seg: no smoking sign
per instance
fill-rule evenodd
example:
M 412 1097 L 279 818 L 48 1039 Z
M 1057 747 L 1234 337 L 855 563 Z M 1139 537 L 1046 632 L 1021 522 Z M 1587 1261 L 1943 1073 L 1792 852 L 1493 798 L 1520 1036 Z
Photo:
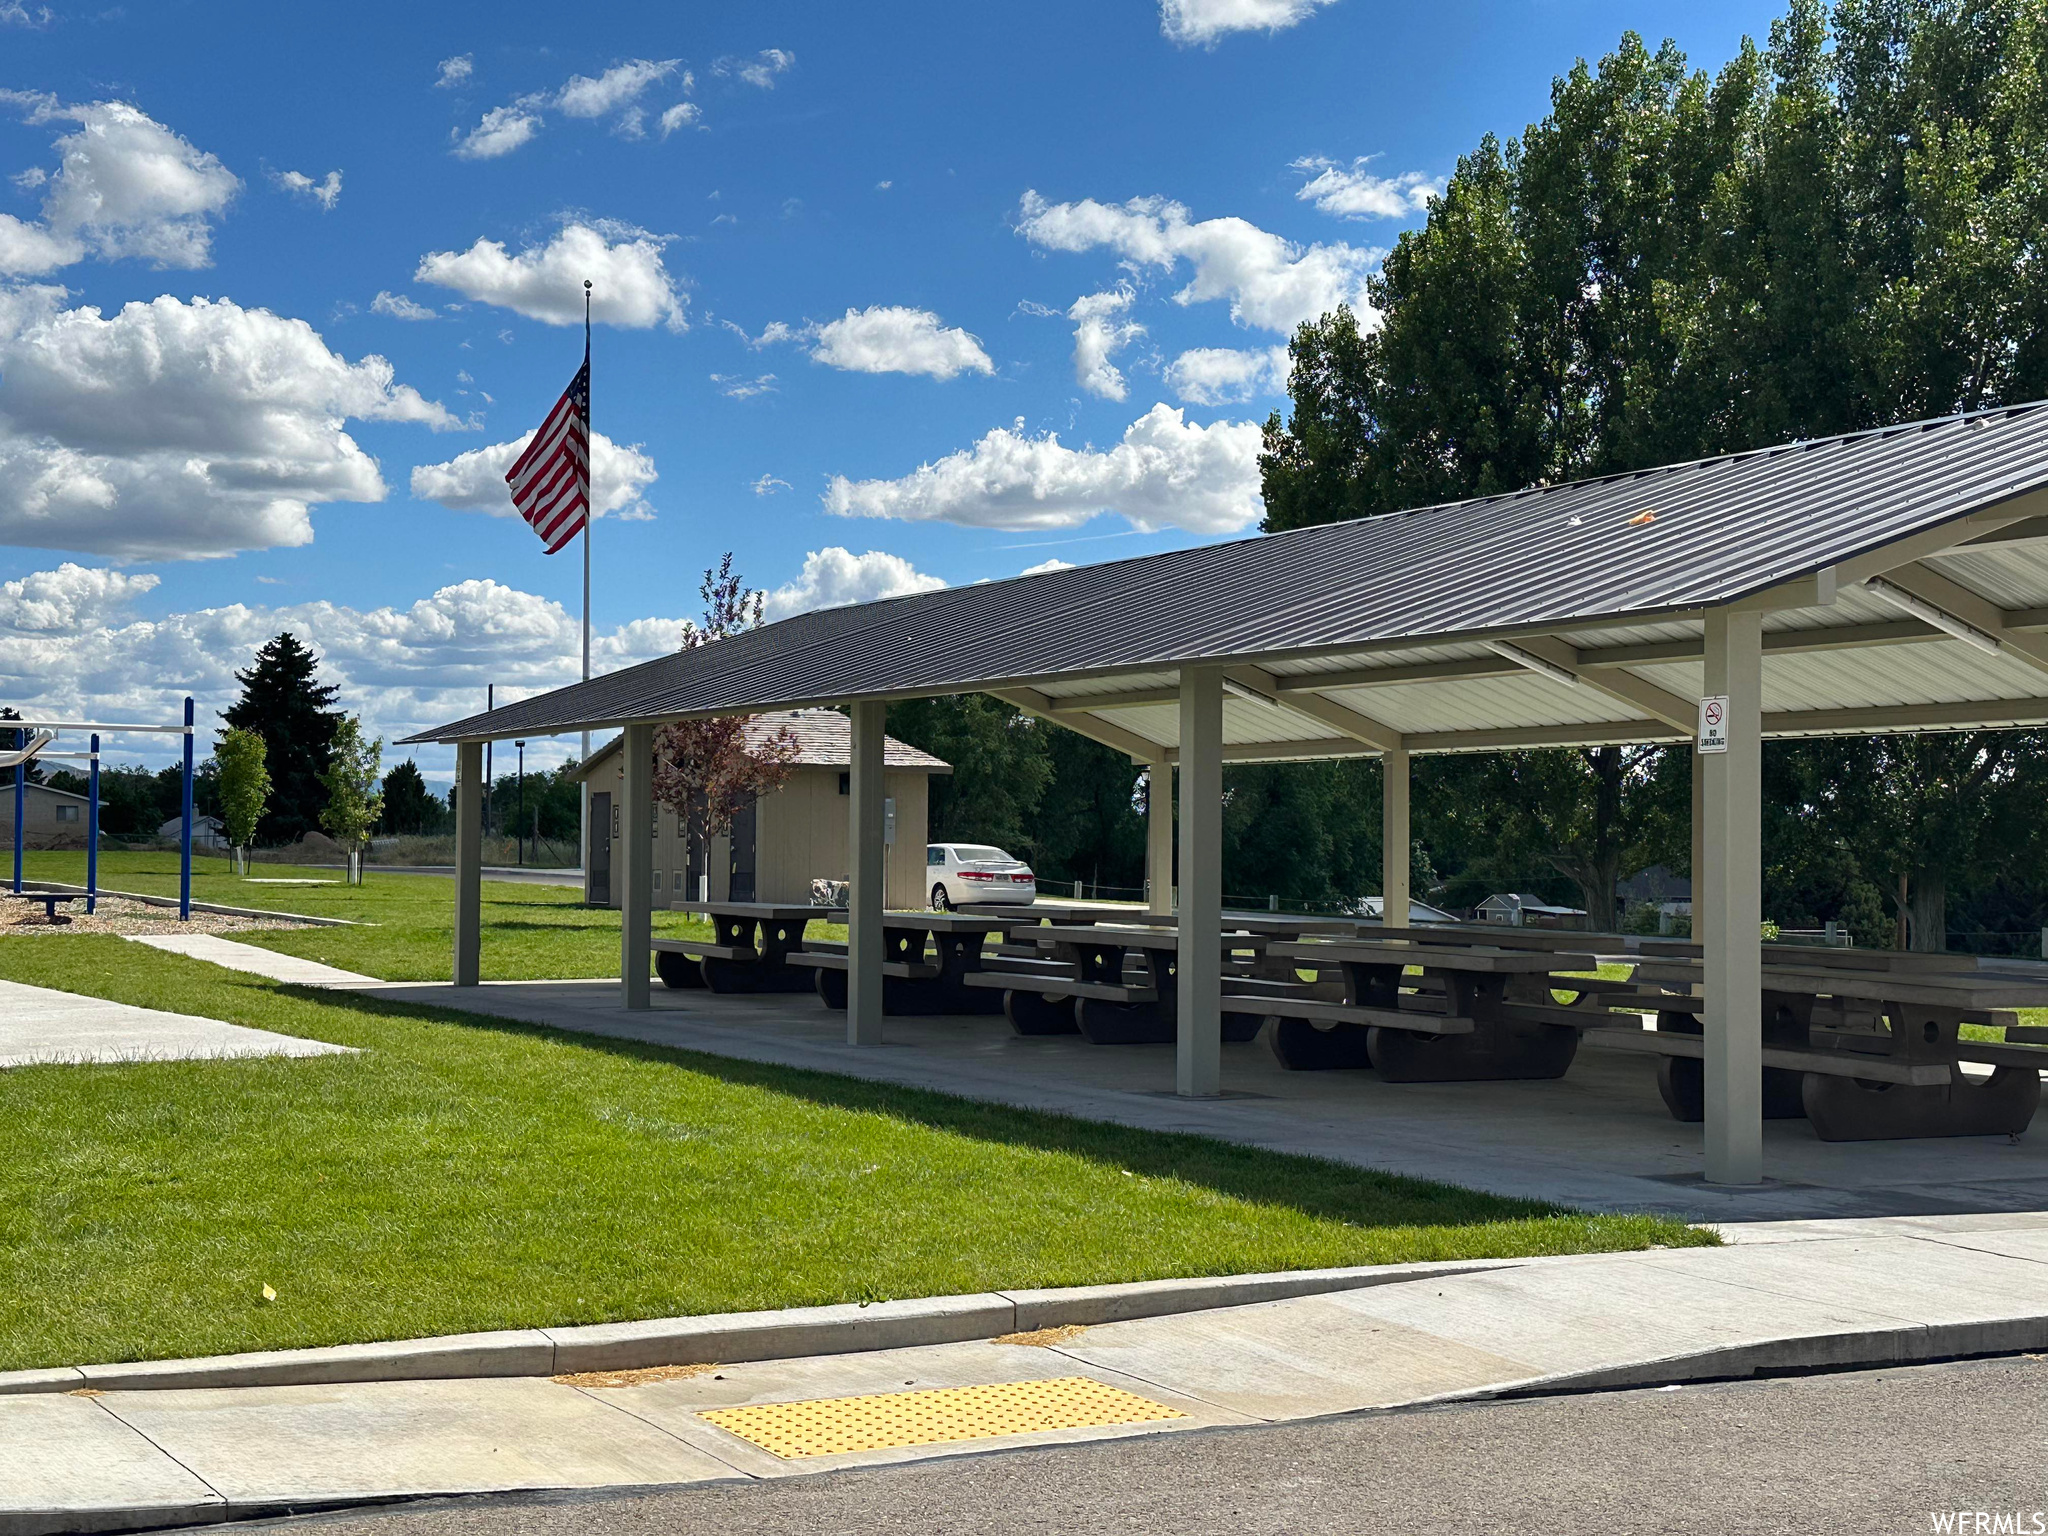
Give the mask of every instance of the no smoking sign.
M 1727 723 L 1729 704 L 1729 696 L 1710 696 L 1701 700 L 1697 738 L 1697 750 L 1702 753 L 1725 753 L 1728 749 Z

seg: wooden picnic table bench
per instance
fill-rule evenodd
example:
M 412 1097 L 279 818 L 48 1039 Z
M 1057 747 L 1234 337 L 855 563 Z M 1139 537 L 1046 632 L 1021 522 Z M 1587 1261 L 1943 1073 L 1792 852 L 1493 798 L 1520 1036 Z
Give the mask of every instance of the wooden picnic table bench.
M 706 987 L 720 993 L 802 991 L 813 985 L 808 972 L 790 966 L 790 955 L 803 948 L 805 929 L 811 920 L 844 921 L 847 909 L 770 903 L 690 902 L 676 904 L 670 909 L 710 917 L 715 937 L 710 942 L 658 938 L 651 941 L 657 973 L 672 988 Z
M 966 980 L 969 987 L 1003 992 L 1002 1009 L 1018 1033 L 1029 1035 L 1079 1032 L 1096 1044 L 1171 1043 L 1177 1036 L 1177 929 L 1170 926 L 1054 925 L 1013 925 L 1012 936 L 1027 939 L 1035 948 L 1030 956 L 1001 955 Z M 1240 932 L 1217 935 L 1227 961 L 1236 956 L 1238 969 L 1248 970 L 1261 961 L 1269 940 L 1262 935 Z M 1255 1038 L 1264 1017 L 1227 1010 L 1222 1025 L 1223 1039 L 1240 1042 Z
M 1775 960 L 1763 966 L 1763 1099 L 1766 1118 L 1808 1118 L 1820 1138 L 1829 1141 L 2020 1133 L 2038 1107 L 2048 1050 L 2024 1038 L 1993 1042 L 1962 1039 L 1963 1024 L 2018 1029 L 2014 1008 L 2048 1004 L 2048 976 L 1976 968 L 1976 957 L 1923 957 L 1973 962 L 1969 967 L 1890 969 L 1813 962 L 1803 953 L 1792 964 L 1774 963 L 1788 946 L 1771 946 Z M 1697 1122 L 1704 1114 L 1702 998 L 1692 994 L 1656 996 L 1646 985 L 1636 999 L 1656 1012 L 1656 1030 L 1615 1028 L 1609 1019 L 1586 1026 L 1588 1044 L 1659 1055 L 1659 1089 L 1675 1117 Z M 1637 969 L 1648 983 L 1691 985 L 1697 969 L 1667 959 Z M 1988 1079 L 1963 1072 L 1963 1063 L 1993 1067 Z
M 1567 1070 L 1578 1045 L 1578 1029 L 1514 1016 L 1508 1009 L 1511 982 L 1530 979 L 1547 997 L 1547 978 L 1553 970 L 1593 969 L 1591 955 L 1531 949 L 1460 947 L 1422 941 L 1404 936 L 1275 943 L 1270 953 L 1289 961 L 1337 966 L 1343 977 L 1341 1001 L 1298 995 L 1258 1000 L 1273 1022 L 1268 1038 L 1277 1059 L 1290 1070 L 1322 1070 L 1373 1066 L 1390 1082 L 1424 1082 L 1555 1078 Z M 1407 976 L 1409 967 L 1420 968 L 1421 978 Z
M 899 911 L 883 913 L 883 1013 L 907 1017 L 1000 1012 L 1000 998 L 970 988 L 967 981 L 984 966 L 983 949 L 988 937 L 1003 933 L 1015 919 L 981 914 Z M 789 956 L 789 965 L 810 969 L 817 994 L 827 1007 L 847 1008 L 849 959 L 844 946 L 812 946 Z

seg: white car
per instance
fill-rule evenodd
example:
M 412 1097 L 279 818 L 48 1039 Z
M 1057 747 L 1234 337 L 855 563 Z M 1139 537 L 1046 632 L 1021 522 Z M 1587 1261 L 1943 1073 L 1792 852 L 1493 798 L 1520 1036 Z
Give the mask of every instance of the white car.
M 996 903 L 1030 904 L 1036 900 L 1035 874 L 1029 867 L 998 848 L 985 845 L 930 844 L 927 853 L 931 908 L 942 912 L 973 904 Z

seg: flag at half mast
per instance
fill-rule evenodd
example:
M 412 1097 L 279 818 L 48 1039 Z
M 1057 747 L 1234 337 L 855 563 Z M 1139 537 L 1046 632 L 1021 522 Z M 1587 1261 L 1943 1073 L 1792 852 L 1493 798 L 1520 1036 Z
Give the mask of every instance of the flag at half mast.
M 554 554 L 567 546 L 584 527 L 589 515 L 589 401 L 590 367 L 587 349 L 583 365 L 505 478 L 516 508 L 544 542 L 547 554 Z

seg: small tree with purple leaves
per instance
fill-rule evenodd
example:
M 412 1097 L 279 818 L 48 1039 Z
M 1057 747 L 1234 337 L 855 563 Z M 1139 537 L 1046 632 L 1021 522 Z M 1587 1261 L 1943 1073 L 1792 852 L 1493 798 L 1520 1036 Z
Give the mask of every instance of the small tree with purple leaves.
M 675 812 L 696 847 L 708 849 L 711 839 L 729 831 L 736 816 L 751 801 L 779 790 L 794 770 L 801 748 L 797 735 L 786 725 L 770 737 L 749 743 L 749 723 L 756 717 L 729 715 L 679 722 L 659 728 L 654 738 L 653 788 L 655 799 Z M 765 593 L 748 590 L 733 569 L 730 551 L 715 569 L 707 569 L 700 591 L 706 605 L 702 624 L 684 621 L 681 650 L 687 652 L 763 625 Z

